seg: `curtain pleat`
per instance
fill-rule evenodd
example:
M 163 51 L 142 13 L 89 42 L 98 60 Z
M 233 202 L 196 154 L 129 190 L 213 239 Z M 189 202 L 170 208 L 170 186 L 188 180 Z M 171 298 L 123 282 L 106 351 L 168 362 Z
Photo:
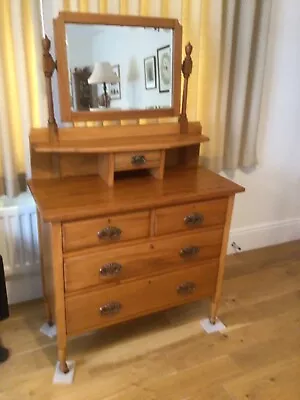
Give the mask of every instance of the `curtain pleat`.
M 210 142 L 203 147 L 201 154 L 206 164 L 214 170 L 233 169 L 240 167 L 250 167 L 256 164 L 256 147 L 268 30 L 271 2 L 258 0 L 244 1 L 234 0 L 62 0 L 43 0 L 43 10 L 45 30 L 52 43 L 52 53 L 54 55 L 53 20 L 61 10 L 132 15 L 155 16 L 177 18 L 183 26 L 183 58 L 185 44 L 190 40 L 193 46 L 193 70 L 189 83 L 188 106 L 188 116 L 190 120 L 200 120 L 203 126 L 204 133 L 210 137 Z M 0 0 L 0 195 L 4 193 L 12 198 L 25 188 L 25 175 L 30 178 L 30 161 L 28 136 L 31 127 L 45 126 L 47 122 L 47 105 L 42 64 L 40 0 Z M 55 73 L 53 77 L 53 94 L 57 121 L 61 124 L 58 97 L 57 78 Z M 139 123 L 146 123 L 145 119 L 144 120 L 121 121 L 122 124 Z M 98 123 L 79 123 L 75 125 L 85 126 L 102 125 Z M 116 123 L 105 121 L 104 125 Z
M 253 168 L 257 163 L 256 148 L 263 83 L 271 5 L 270 1 L 255 0 L 243 2 L 237 0 L 215 1 L 203 0 L 201 24 L 200 76 L 198 82 L 200 103 L 198 107 L 197 117 L 201 120 L 204 130 L 210 136 L 210 141 L 207 146 L 203 146 L 202 154 L 206 165 L 217 172 L 224 170 L 233 171 L 238 168 Z

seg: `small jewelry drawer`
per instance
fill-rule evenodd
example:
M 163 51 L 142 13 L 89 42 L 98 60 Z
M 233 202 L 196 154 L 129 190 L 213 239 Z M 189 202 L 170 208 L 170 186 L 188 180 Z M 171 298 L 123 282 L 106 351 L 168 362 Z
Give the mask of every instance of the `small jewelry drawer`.
M 155 231 L 156 235 L 162 235 L 170 233 L 206 227 L 216 225 L 220 225 L 224 224 L 225 220 L 227 205 L 227 198 L 187 204 L 169 207 L 160 208 L 156 210 L 155 219 Z
M 108 217 L 102 217 L 73 222 L 65 223 L 63 225 L 63 243 L 64 251 L 70 251 L 95 246 L 106 246 L 110 244 L 128 241 L 129 240 L 147 237 L 149 234 L 149 225 L 150 215 L 149 211 L 145 211 L 120 215 L 116 215 Z
M 99 286 L 106 287 L 136 279 L 142 279 L 148 276 L 157 275 L 176 270 L 183 270 L 190 266 L 197 265 L 203 260 L 212 259 L 219 257 L 221 247 L 222 235 L 222 229 L 214 228 L 174 236 L 173 235 L 163 239 L 159 238 L 152 238 L 146 241 L 129 245 L 104 247 L 105 249 L 89 250 L 77 252 L 77 255 L 65 255 L 64 262 L 65 292 L 69 293 L 78 290 L 95 286 Z
M 161 155 L 161 151 L 144 151 L 130 152 L 116 153 L 114 160 L 114 171 L 121 171 L 141 169 L 156 168 L 160 166 Z
M 202 297 L 212 296 L 215 290 L 218 268 L 218 260 L 211 260 L 194 267 L 150 278 L 127 283 L 108 288 L 88 292 L 72 296 L 66 297 L 66 309 L 67 333 L 71 335 L 86 331 L 91 329 L 110 325 L 156 311 L 161 310 L 196 300 Z

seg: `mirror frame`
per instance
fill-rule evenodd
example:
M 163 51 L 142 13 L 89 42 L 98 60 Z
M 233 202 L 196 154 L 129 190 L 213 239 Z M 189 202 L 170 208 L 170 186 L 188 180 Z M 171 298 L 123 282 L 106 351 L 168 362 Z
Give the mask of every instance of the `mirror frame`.
M 58 16 L 54 21 L 54 32 L 56 53 L 59 96 L 61 116 L 61 120 L 66 122 L 85 121 L 113 120 L 132 119 L 170 117 L 179 116 L 180 112 L 181 70 L 182 38 L 182 27 L 177 19 L 135 16 L 126 16 L 120 15 L 72 12 L 60 12 Z M 109 25 L 166 28 L 174 30 L 173 39 L 173 107 L 164 109 L 108 111 L 94 112 L 86 111 L 72 111 L 71 106 L 71 99 L 69 91 L 69 79 L 67 54 L 65 37 L 66 37 L 65 23 L 88 24 L 100 24 Z

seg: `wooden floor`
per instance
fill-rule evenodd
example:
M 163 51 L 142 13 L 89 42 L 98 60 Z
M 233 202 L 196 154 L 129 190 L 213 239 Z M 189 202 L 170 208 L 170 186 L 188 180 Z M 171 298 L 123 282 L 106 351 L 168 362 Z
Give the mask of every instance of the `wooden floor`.
M 169 400 L 226 400 L 231 399 L 300 400 L 300 241 L 263 249 L 228 257 L 223 300 L 220 317 L 228 327 L 228 332 L 207 335 L 200 329 L 199 320 L 207 315 L 208 302 L 201 302 L 175 309 L 74 339 L 69 344 L 69 356 L 77 362 L 75 381 L 71 386 L 55 386 L 51 384 L 56 356 L 54 341 L 38 333 L 44 317 L 41 301 L 12 308 L 12 318 L 0 324 L 0 335 L 7 346 L 11 348 L 12 356 L 8 362 L 0 366 L 0 399 L 69 400 L 149 400 L 154 399 Z

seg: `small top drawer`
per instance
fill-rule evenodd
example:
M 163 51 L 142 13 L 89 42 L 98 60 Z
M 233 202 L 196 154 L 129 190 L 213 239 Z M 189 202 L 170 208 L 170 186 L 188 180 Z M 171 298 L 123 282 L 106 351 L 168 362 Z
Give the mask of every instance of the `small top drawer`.
M 138 169 L 145 169 L 150 168 L 159 167 L 160 163 L 161 155 L 161 151 L 147 151 L 131 152 L 127 152 L 119 153 L 115 154 L 115 163 L 114 167 L 115 171 L 122 171 Z
M 174 232 L 216 225 L 220 225 L 224 223 L 226 214 L 227 204 L 227 199 L 218 199 L 209 201 L 185 204 L 183 205 L 161 208 L 156 210 L 155 222 L 156 230 L 155 229 L 156 235 L 162 235 Z
M 117 215 L 108 217 L 102 217 L 63 224 L 63 239 L 64 251 L 70 251 L 87 247 L 96 246 L 102 246 L 118 242 L 147 237 L 149 234 L 149 219 L 150 211 L 142 211 L 144 212 L 139 212 L 121 215 Z

